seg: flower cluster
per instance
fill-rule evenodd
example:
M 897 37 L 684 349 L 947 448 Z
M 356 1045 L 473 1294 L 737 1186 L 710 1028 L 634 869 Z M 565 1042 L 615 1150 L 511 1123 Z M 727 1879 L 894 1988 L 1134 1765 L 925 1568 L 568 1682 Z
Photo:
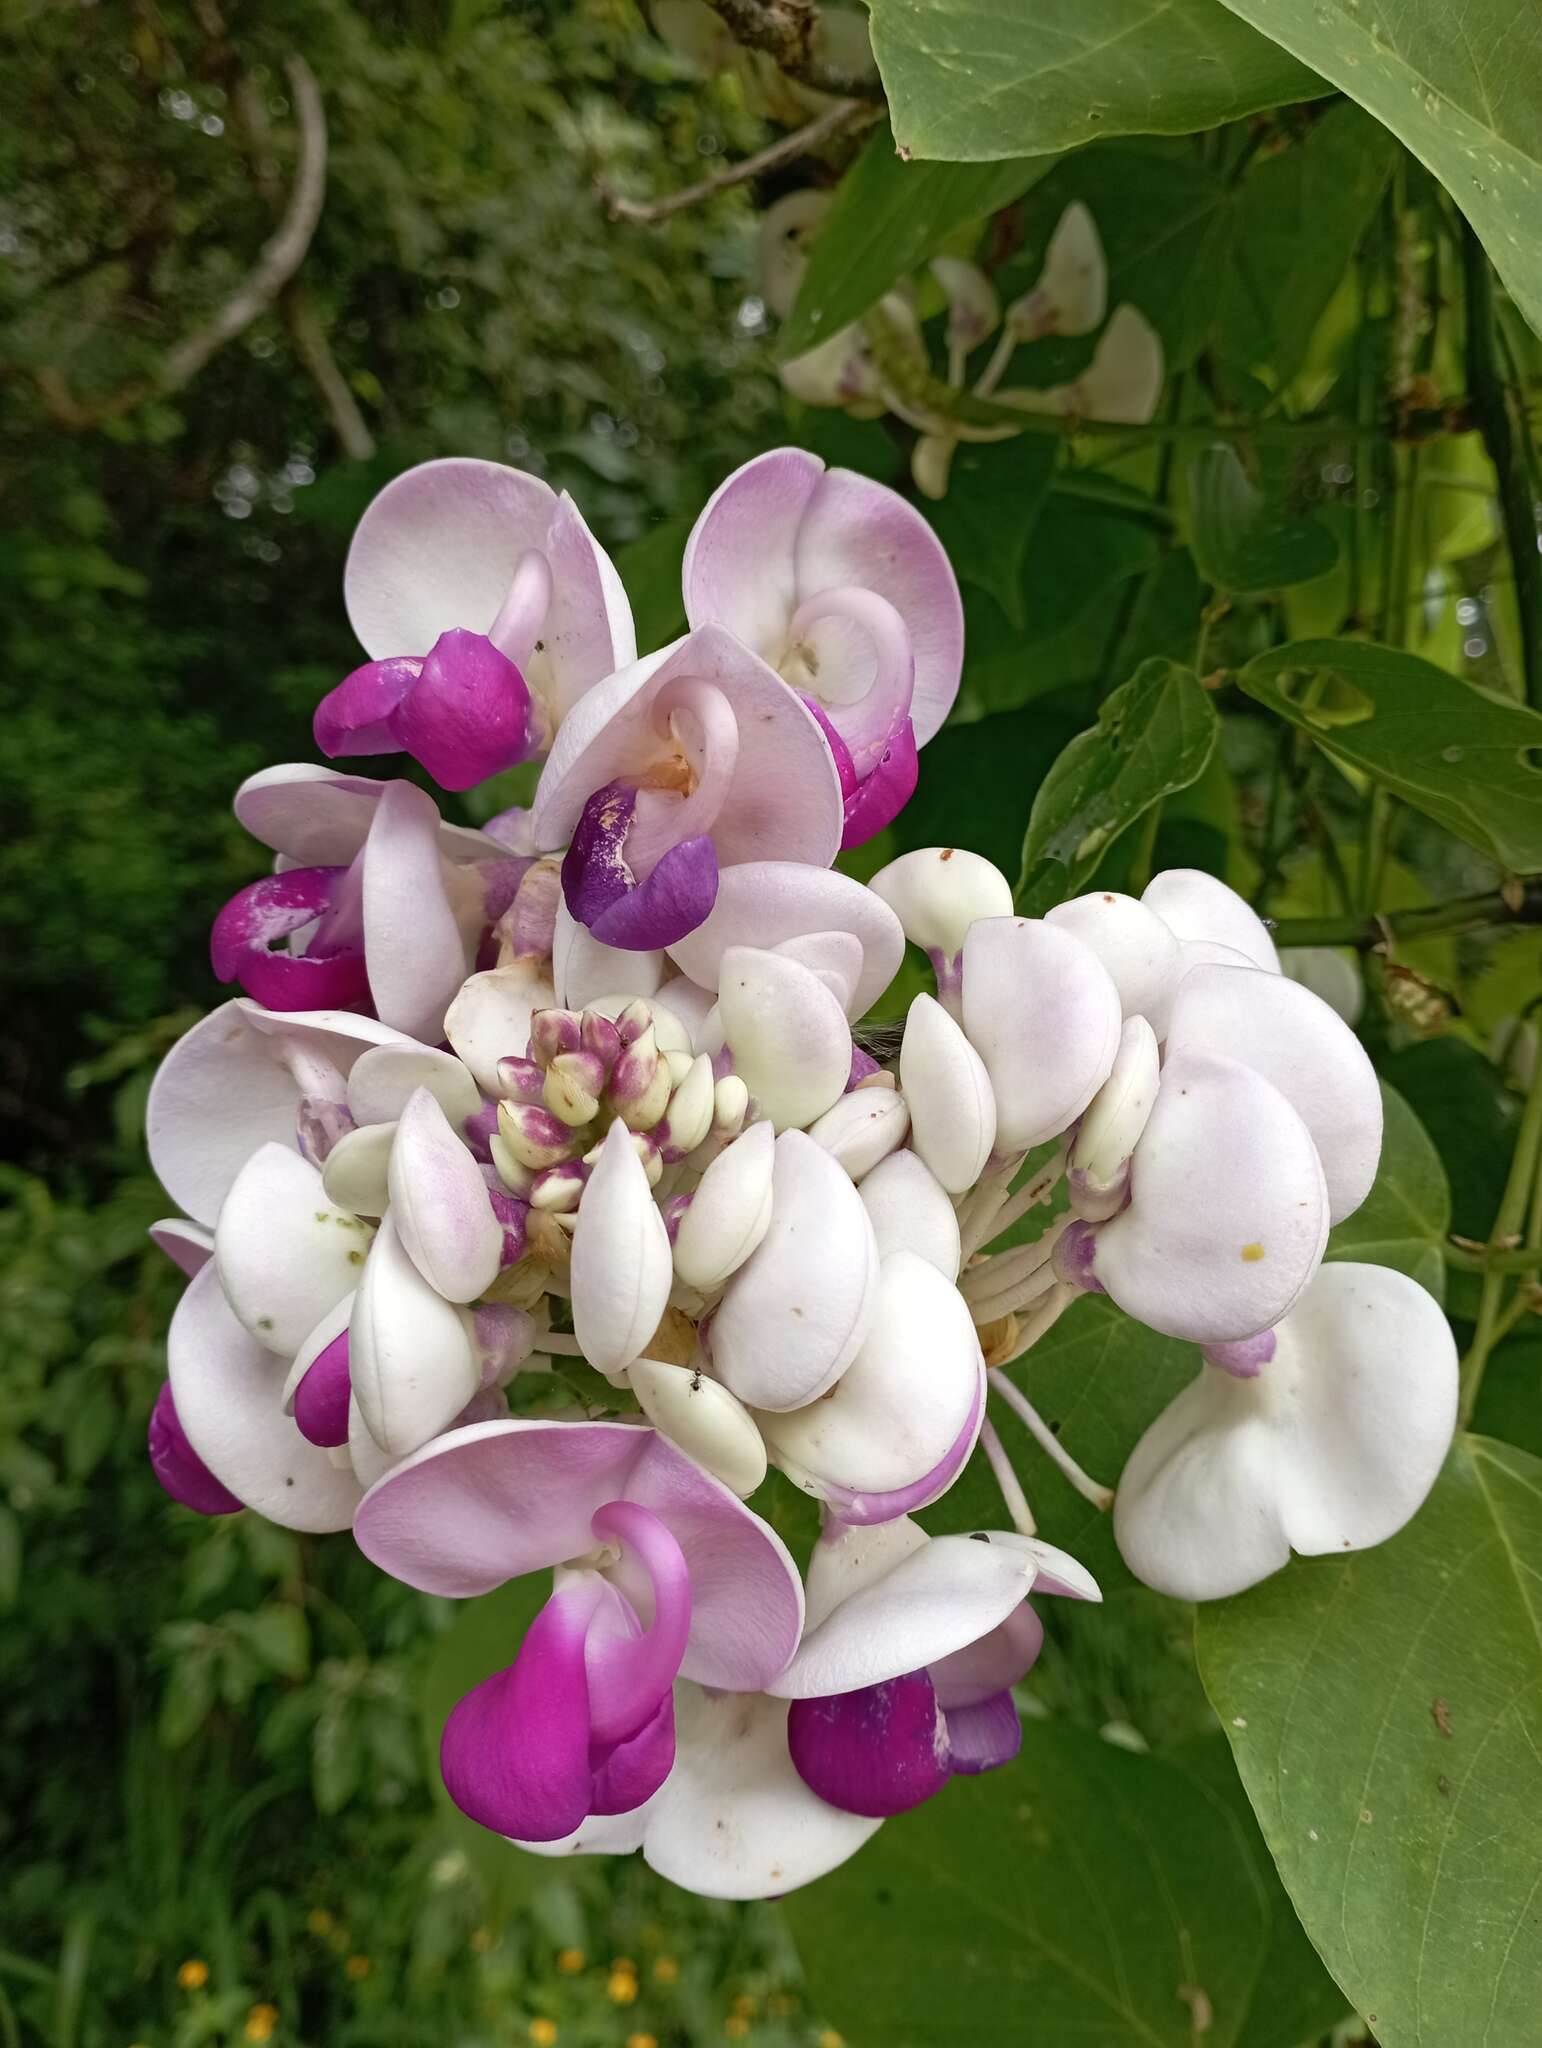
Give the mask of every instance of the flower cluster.
M 1359 1041 L 1327 1002 L 1281 972 L 1267 931 L 1239 897 L 1201 872 L 1160 874 L 1140 899 L 1095 892 L 1028 920 L 991 864 L 952 847 L 907 853 L 861 886 L 829 863 L 895 814 L 959 684 L 958 592 L 929 530 L 893 493 L 786 449 L 745 466 L 707 504 L 685 555 L 686 636 L 638 660 L 620 581 L 570 503 L 516 472 L 459 460 L 410 471 L 365 513 L 347 568 L 348 607 L 370 660 L 323 701 L 315 729 L 324 753 L 405 751 L 452 789 L 544 752 L 533 806 L 476 831 L 445 823 L 419 786 L 294 765 L 251 778 L 235 809 L 277 862 L 215 920 L 215 970 L 244 989 L 172 1049 L 148 1105 L 152 1162 L 185 1214 L 155 1232 L 188 1274 L 149 1444 L 163 1486 L 201 1513 L 250 1508 L 296 1530 L 343 1530 L 400 1581 L 456 1598 L 549 1570 L 553 1589 L 510 1664 L 462 1699 L 443 1731 L 442 1770 L 456 1803 L 489 1828 L 546 1853 L 635 1849 L 679 1884 L 719 1897 L 777 1894 L 833 1868 L 889 1817 L 1017 1752 L 1014 1692 L 1043 1642 L 1030 1594 L 1099 1598 L 1085 1569 L 1043 1541 L 986 1411 L 992 1393 L 1022 1416 L 1073 1485 L 1107 1507 L 1130 1569 L 1157 1588 L 1197 1600 L 1251 1585 L 1290 1556 L 1374 1544 L 1403 1524 L 1431 1486 L 1455 1426 L 1455 1357 L 1444 1317 L 1416 1284 L 1384 1268 L 1323 1261 L 1329 1228 L 1365 1199 L 1380 1153 L 1380 1093 Z M 1088 1291 L 1153 1331 L 1200 1346 L 1196 1377 L 1137 1444 L 1114 1497 L 1084 1473 L 1006 1373 Z M 1009 1528 L 933 1536 L 918 1521 L 979 1450 L 1000 1480 Z M 823 1531 L 804 1570 L 751 1505 L 772 1466 L 819 1504 Z M 893 1042 L 862 1027 L 900 971 L 907 941 L 930 959 L 937 992 L 914 995 Z M 1047 1220 L 1028 1242 L 982 1251 L 1035 1211 Z

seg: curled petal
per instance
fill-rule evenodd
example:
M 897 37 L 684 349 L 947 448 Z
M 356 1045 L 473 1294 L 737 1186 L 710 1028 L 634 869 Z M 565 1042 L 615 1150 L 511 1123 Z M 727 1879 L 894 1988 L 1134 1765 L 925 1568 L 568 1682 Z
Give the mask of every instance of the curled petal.
M 825 589 L 800 604 L 788 627 L 792 656 L 817 683 L 819 700 L 829 721 L 846 746 L 859 781 L 869 777 L 898 728 L 908 720 L 914 682 L 914 659 L 904 621 L 893 605 L 870 590 L 854 587 Z
M 882 1258 L 897 1250 L 909 1250 L 928 1260 L 949 1281 L 957 1280 L 961 1259 L 961 1243 L 957 1212 L 941 1185 L 915 1151 L 898 1151 L 867 1175 L 861 1186 L 861 1198 L 873 1225 L 877 1247 Z
M 776 1139 L 771 1222 L 759 1246 L 728 1285 L 711 1325 L 711 1354 L 719 1378 L 749 1406 L 779 1411 L 801 1407 L 832 1387 L 859 1351 L 877 1305 L 878 1261 L 872 1227 L 855 1186 L 834 1159 L 802 1132 L 788 1131 Z
M 871 772 L 844 801 L 842 850 L 864 845 L 898 816 L 915 792 L 919 775 L 917 745 L 913 723 L 907 718 L 894 729 Z
M 1276 1353 L 1255 1377 L 1238 1378 L 1207 1366 L 1147 1430 L 1125 1468 L 1115 1503 L 1115 1535 L 1126 1562 L 1146 1583 L 1184 1599 L 1222 1598 L 1256 1583 L 1284 1565 L 1293 1549 L 1305 1555 L 1334 1555 L 1384 1542 L 1411 1518 L 1433 1485 L 1451 1441 L 1456 1419 L 1457 1364 L 1454 1340 L 1440 1307 L 1417 1283 L 1387 1268 L 1344 1263 L 1325 1265 L 1276 1332 Z
M 639 1631 L 592 1630 L 586 1654 L 591 1690 L 591 1741 L 611 1743 L 630 1740 L 653 1720 L 679 1669 L 690 1634 L 692 1601 L 689 1569 L 679 1544 L 661 1518 L 632 1500 L 610 1502 L 599 1509 L 590 1524 L 597 1541 L 619 1545 L 647 1583 L 650 1624 Z
M 718 888 L 717 858 L 711 837 L 699 835 L 670 846 L 640 883 L 634 879 L 625 859 L 625 841 L 636 803 L 636 791 L 613 783 L 590 799 L 563 863 L 562 874 L 567 907 L 601 944 L 623 950 L 651 950 L 666 947 L 696 928 L 710 913 Z
M 1001 918 L 978 921 L 970 930 L 963 949 L 962 992 L 964 1026 L 990 1077 L 997 1108 L 997 1148 L 1003 1155 L 1023 1151 L 1064 1131 L 1086 1107 L 1111 1070 L 1118 1045 L 1122 1019 L 1117 990 L 1097 956 L 1071 934 L 1043 921 Z
M 996 1101 L 986 1066 L 963 1030 L 935 999 L 923 993 L 915 997 L 908 1012 L 899 1063 L 900 1085 L 910 1106 L 913 1147 L 944 1189 L 955 1194 L 964 1192 L 979 1179 L 998 1137 Z

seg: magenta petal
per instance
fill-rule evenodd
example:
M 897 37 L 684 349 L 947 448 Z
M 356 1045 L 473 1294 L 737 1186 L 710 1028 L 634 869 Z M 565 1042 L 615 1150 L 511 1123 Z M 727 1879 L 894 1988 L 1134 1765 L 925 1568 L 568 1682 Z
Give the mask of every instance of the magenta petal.
M 449 1796 L 468 1816 L 496 1832 L 526 1840 L 553 1841 L 573 1831 L 589 1816 L 591 1792 L 588 1692 L 584 1656 L 587 1627 L 606 1589 L 598 1577 L 587 1577 L 580 1584 L 552 1596 L 527 1632 L 514 1665 L 485 1680 L 457 1704 L 446 1722 L 441 1743 L 441 1771 Z
M 424 667 L 421 657 L 397 657 L 368 663 L 351 673 L 321 700 L 314 715 L 313 729 L 318 748 L 330 758 L 398 752 L 403 746 L 393 722 L 397 708 L 416 683 Z
M 169 1380 L 162 1385 L 151 1414 L 148 1432 L 148 1449 L 153 1472 L 161 1487 L 171 1498 L 203 1515 L 221 1515 L 239 1511 L 245 1503 L 221 1484 L 196 1453 L 181 1426 Z
M 398 705 L 393 721 L 401 745 L 447 790 L 463 790 L 531 757 L 536 750 L 529 691 L 520 670 L 482 634 L 454 628 L 441 635 L 423 663 L 419 680 Z
M 976 1704 L 950 1709 L 944 1715 L 949 1762 L 953 1773 L 975 1775 L 1010 1762 L 1020 1751 L 1022 1736 L 1021 1721 L 1010 1691 L 1001 1691 Z
M 859 778 L 849 747 L 830 719 L 824 707 L 814 698 L 803 694 L 802 701 L 819 725 L 829 747 L 837 771 L 843 805 L 848 804 L 859 788 Z
M 590 1810 L 592 1815 L 613 1815 L 632 1811 L 653 1796 L 668 1776 L 675 1759 L 675 1726 L 672 1694 L 666 1691 L 651 1719 L 631 1738 L 614 1746 L 594 1771 Z
M 624 897 L 636 881 L 624 857 L 625 842 L 635 813 L 637 798 L 636 786 L 624 780 L 613 780 L 593 792 L 584 805 L 561 866 L 562 891 L 569 911 L 578 923 L 588 926 Z
M 686 840 L 667 850 L 644 881 L 612 904 L 590 926 L 592 936 L 606 945 L 627 950 L 647 951 L 669 947 L 697 929 L 709 915 L 717 896 L 719 873 L 714 841 L 703 834 Z
M 892 737 L 871 774 L 846 801 L 842 846 L 845 850 L 863 844 L 892 822 L 914 793 L 918 779 L 918 757 L 913 722 L 907 717 Z
M 788 1721 L 788 1750 L 799 1776 L 818 1797 L 845 1811 L 875 1818 L 889 1817 L 915 1807 L 944 1787 L 949 1775 L 945 1725 L 928 1675 L 922 1670 L 845 1694 L 792 1701 Z
M 293 1416 L 300 1433 L 311 1443 L 328 1449 L 348 1443 L 350 1394 L 348 1331 L 344 1329 L 320 1352 L 294 1391 Z
M 681 1548 L 659 1517 L 634 1502 L 616 1500 L 601 1508 L 592 1519 L 596 1540 L 618 1542 L 640 1562 L 652 1584 L 653 1622 L 640 1636 L 603 1638 L 597 1629 L 588 1644 L 592 1741 L 598 1744 L 630 1740 L 655 1716 L 660 1700 L 668 1696 L 685 1651 L 691 1620 L 690 1576 Z
M 342 1009 L 363 1001 L 369 992 L 362 951 L 354 947 L 319 946 L 304 954 L 269 950 L 277 942 L 324 916 L 330 910 L 348 872 L 347 868 L 326 866 L 293 869 L 258 879 L 229 900 L 216 917 L 211 932 L 211 962 L 218 980 L 237 980 L 250 996 L 271 1010 Z

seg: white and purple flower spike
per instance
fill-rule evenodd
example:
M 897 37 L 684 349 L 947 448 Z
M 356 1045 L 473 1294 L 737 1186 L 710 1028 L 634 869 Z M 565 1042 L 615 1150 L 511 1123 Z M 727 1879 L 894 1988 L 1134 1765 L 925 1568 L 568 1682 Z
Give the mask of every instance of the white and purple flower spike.
M 727 478 L 704 508 L 687 543 L 683 571 L 684 604 L 691 624 L 719 621 L 770 664 L 792 689 L 813 701 L 850 767 L 845 844 L 857 844 L 890 821 L 914 787 L 914 751 L 939 731 L 957 693 L 962 661 L 962 607 L 951 565 L 928 523 L 898 493 L 849 471 L 829 470 L 809 452 L 783 448 L 754 459 Z
M 970 925 L 984 918 L 1011 918 L 1013 911 L 1012 889 L 1003 873 L 980 855 L 949 846 L 914 850 L 883 867 L 870 880 L 868 889 L 894 909 L 907 939 L 927 953 L 937 979 L 938 997 L 954 1016 L 958 1015 L 961 992 L 961 952 Z
M 621 581 L 570 499 L 520 471 L 477 459 L 450 458 L 421 465 L 397 478 L 370 505 L 356 530 L 345 573 L 345 597 L 352 624 L 372 659 L 324 698 L 315 718 L 317 743 L 329 756 L 407 751 L 446 788 L 462 789 L 541 752 L 558 723 L 586 689 L 635 658 L 635 636 Z
M 619 1119 L 611 1124 L 585 1187 L 573 1234 L 570 1272 L 574 1329 L 584 1357 L 603 1374 L 617 1375 L 643 1354 L 663 1315 L 673 1280 L 672 1253 L 668 1235 L 630 1131 Z
M 582 699 L 561 729 L 536 790 L 532 826 L 541 845 L 570 847 L 562 875 L 566 906 L 582 924 L 601 924 L 600 939 L 636 950 L 672 944 L 691 928 L 681 922 L 688 909 L 699 923 L 712 905 L 720 870 L 745 861 L 794 860 L 828 867 L 841 843 L 844 809 L 837 769 L 815 716 L 756 655 L 720 626 L 707 625 L 616 673 Z
M 1016 1156 L 1060 1133 L 1084 1111 L 1112 1069 L 1123 1023 L 1118 992 L 1101 960 L 1074 935 L 1042 920 L 992 917 L 973 924 L 963 946 L 962 997 L 964 1031 L 984 1062 L 995 1098 L 997 1115 L 996 1151 L 1001 1158 Z
M 798 1576 L 779 1538 L 727 1490 L 649 1428 L 611 1423 L 508 1421 L 473 1425 L 450 1433 L 392 1470 L 370 1491 L 355 1520 L 356 1538 L 371 1561 L 421 1590 L 465 1598 L 542 1567 L 560 1566 L 556 1588 L 511 1668 L 478 1687 L 450 1716 L 442 1753 L 447 1785 L 459 1805 L 484 1824 L 522 1839 L 558 1841 L 591 1817 L 642 1808 L 668 1773 L 674 1756 L 671 1687 L 677 1673 L 721 1689 L 757 1691 L 786 1663 L 801 1630 L 803 1607 Z
M 1106 1223 L 1074 1223 L 1055 1245 L 1054 1270 L 1066 1282 L 1107 1292 L 1128 1315 L 1165 1334 L 1202 1343 L 1220 1343 L 1250 1337 L 1277 1324 L 1297 1301 L 1321 1262 L 1328 1231 L 1328 1198 L 1321 1165 L 1309 1131 L 1284 1096 L 1251 1067 L 1196 1046 L 1171 1053 L 1131 1163 L 1129 1202 Z
M 732 946 L 781 951 L 789 942 L 839 932 L 858 942 L 862 961 L 845 1006 L 853 1021 L 867 1012 L 893 979 L 903 960 L 905 935 L 900 920 L 874 890 L 833 869 L 786 861 L 744 863 L 724 871 L 712 912 L 700 926 L 669 949 L 671 958 L 692 982 L 714 992 L 718 989 L 723 955 Z
M 1330 1556 L 1379 1544 L 1397 1532 L 1418 1510 L 1438 1475 L 1455 1429 L 1458 1386 L 1456 1346 L 1442 1309 L 1416 1282 L 1388 1268 L 1344 1262 L 1325 1265 L 1244 1376 L 1209 1362 L 1136 1444 L 1118 1487 L 1114 1513 L 1115 1539 L 1132 1572 L 1156 1589 L 1190 1601 L 1224 1597 L 1257 1583 L 1285 1565 L 1291 1553 Z

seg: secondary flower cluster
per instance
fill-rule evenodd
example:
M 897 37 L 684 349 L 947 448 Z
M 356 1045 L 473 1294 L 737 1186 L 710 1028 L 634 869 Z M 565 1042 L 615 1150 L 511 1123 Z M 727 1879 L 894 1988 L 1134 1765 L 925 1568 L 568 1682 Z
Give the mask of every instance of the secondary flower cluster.
M 349 607 L 371 659 L 323 702 L 316 725 L 324 751 L 405 749 L 453 788 L 546 749 L 533 807 L 478 832 L 447 824 L 419 787 L 298 765 L 251 778 L 236 814 L 279 859 L 215 921 L 214 964 L 244 988 L 167 1056 L 148 1106 L 152 1162 L 185 1214 L 155 1232 L 188 1274 L 149 1445 L 166 1490 L 206 1514 L 248 1507 L 301 1531 L 343 1530 L 399 1580 L 456 1598 L 549 1570 L 553 1591 L 509 1664 L 462 1700 L 443 1732 L 445 1783 L 466 1813 L 548 1853 L 634 1849 L 683 1886 L 738 1898 L 786 1891 L 843 1861 L 888 1817 L 1017 1752 L 1016 1686 L 1043 1642 L 1029 1594 L 1100 1597 L 1077 1561 L 1044 1543 L 986 1411 L 992 1393 L 1023 1419 L 1075 1487 L 1109 1504 L 1006 1373 L 1084 1292 L 1200 1349 L 1196 1377 L 1136 1446 L 1112 1504 L 1121 1553 L 1148 1584 L 1193 1599 L 1236 1591 L 1302 1552 L 1362 1547 L 1401 1527 L 1431 1486 L 1454 1428 L 1455 1358 L 1444 1317 L 1416 1284 L 1384 1268 L 1323 1261 L 1328 1229 L 1365 1199 L 1380 1152 L 1380 1093 L 1351 1029 L 1280 968 L 1264 926 L 1225 885 L 1192 871 L 1161 874 L 1139 900 L 1103 891 L 1025 920 L 991 864 L 951 847 L 905 854 L 862 886 L 827 863 L 895 803 L 959 681 L 957 591 L 915 512 L 877 487 L 784 450 L 740 470 L 710 501 L 685 556 L 688 635 L 638 662 L 620 582 L 567 500 L 492 464 L 436 463 L 393 484 L 366 514 L 348 566 Z M 1001 1483 L 1009 1529 L 931 1536 L 915 1518 L 952 1486 L 978 1447 Z M 822 1532 L 804 1571 L 750 1505 L 773 1467 L 820 1505 Z M 863 1026 L 901 970 L 907 940 L 930 958 L 937 994 L 915 994 L 891 1045 Z M 1030 1241 L 982 1252 L 1035 1211 L 1048 1219 Z

